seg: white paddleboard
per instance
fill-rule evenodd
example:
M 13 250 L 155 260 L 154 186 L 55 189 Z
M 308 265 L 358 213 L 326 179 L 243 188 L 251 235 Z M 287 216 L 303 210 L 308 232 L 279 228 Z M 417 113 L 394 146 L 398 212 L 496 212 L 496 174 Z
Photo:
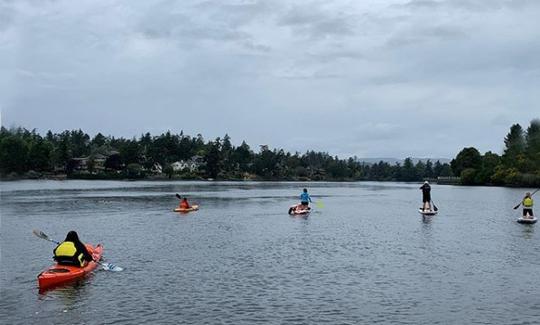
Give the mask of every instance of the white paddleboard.
M 424 210 L 420 208 L 419 211 L 420 214 L 427 216 L 432 216 L 437 214 L 438 212 L 439 211 L 429 210 L 424 211 Z
M 517 219 L 518 224 L 519 223 L 526 224 L 533 224 L 537 222 L 537 218 L 536 217 L 530 218 L 525 218 L 521 217 Z

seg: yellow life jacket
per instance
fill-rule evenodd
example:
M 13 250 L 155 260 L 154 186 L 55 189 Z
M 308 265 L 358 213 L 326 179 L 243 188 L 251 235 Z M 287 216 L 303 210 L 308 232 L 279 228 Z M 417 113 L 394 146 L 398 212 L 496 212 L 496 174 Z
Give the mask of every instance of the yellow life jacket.
M 523 206 L 527 208 L 532 208 L 533 206 L 533 202 L 532 198 L 531 198 L 528 197 L 523 200 Z
M 55 248 L 54 253 L 54 259 L 61 264 L 71 264 L 78 265 L 82 267 L 84 264 L 84 260 L 83 258 L 85 254 L 78 252 L 73 242 L 65 241 Z

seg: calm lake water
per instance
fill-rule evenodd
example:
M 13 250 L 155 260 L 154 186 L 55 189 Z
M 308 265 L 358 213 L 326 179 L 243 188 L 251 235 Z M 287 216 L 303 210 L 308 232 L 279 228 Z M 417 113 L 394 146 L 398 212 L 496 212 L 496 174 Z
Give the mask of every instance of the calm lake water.
M 136 182 L 97 181 L 20 181 L 2 183 L 1 212 L 0 323 L 6 324 L 306 324 L 540 324 L 540 225 L 521 225 L 515 222 L 520 212 L 513 209 L 527 189 L 477 187 L 433 186 L 432 195 L 439 209 L 439 215 L 425 219 L 417 211 L 421 198 L 420 184 L 380 183 Z M 84 281 L 42 293 L 38 292 L 36 275 L 51 264 L 53 244 L 34 237 L 31 229 L 39 229 L 61 241 L 70 229 L 77 230 L 83 241 L 105 244 L 104 259 L 126 269 L 119 273 L 98 270 Z M 308 218 L 290 217 L 286 212 L 304 187 L 325 207 L 315 208 Z M 202 205 L 199 211 L 182 215 L 171 211 L 178 203 L 174 193 L 187 194 L 192 202 Z

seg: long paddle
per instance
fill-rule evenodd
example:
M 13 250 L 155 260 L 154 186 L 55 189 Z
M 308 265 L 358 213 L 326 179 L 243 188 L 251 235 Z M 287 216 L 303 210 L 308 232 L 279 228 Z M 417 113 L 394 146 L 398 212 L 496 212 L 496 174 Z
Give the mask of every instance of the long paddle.
M 104 270 L 116 272 L 123 271 L 123 268 L 122 268 L 111 263 L 105 263 L 95 260 L 93 261 L 101 265 Z M 32 230 L 33 234 L 39 238 L 52 242 L 58 245 L 61 243 L 57 241 L 52 239 L 47 235 L 41 231 L 36 229 Z
M 438 210 L 438 209 L 434 202 L 432 200 L 431 202 L 432 204 L 435 212 L 439 211 Z
M 520 203 L 513 208 L 514 209 L 518 209 L 519 207 L 522 203 L 521 201 Z M 533 195 L 540 190 L 540 188 L 536 190 L 530 195 L 532 196 Z

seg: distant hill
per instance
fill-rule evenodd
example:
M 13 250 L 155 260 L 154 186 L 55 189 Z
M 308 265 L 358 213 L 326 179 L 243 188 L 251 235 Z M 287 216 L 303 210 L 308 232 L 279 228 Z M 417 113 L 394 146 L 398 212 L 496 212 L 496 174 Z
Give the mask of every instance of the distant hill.
M 360 162 L 364 162 L 367 164 L 375 164 L 380 162 L 381 161 L 388 163 L 392 165 L 396 164 L 397 163 L 403 164 L 403 163 L 405 159 L 391 158 L 358 158 L 357 161 Z M 437 161 L 440 161 L 440 163 L 450 163 L 451 159 L 447 158 L 417 158 L 411 157 L 412 160 L 414 164 L 418 163 L 418 161 L 426 162 L 429 160 L 434 163 Z

